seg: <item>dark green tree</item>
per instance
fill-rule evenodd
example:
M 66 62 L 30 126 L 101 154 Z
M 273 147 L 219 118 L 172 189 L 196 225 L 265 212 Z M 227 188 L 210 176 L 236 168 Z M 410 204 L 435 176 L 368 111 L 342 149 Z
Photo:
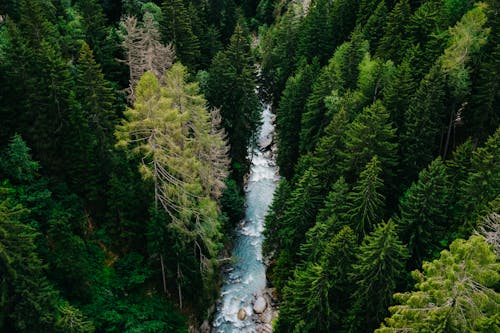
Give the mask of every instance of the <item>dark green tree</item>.
M 367 13 L 371 14 L 363 27 L 363 33 L 365 38 L 368 42 L 370 46 L 370 49 L 374 54 L 377 49 L 380 41 L 384 35 L 384 29 L 388 12 L 387 7 L 385 1 L 380 1 L 374 11 L 363 11 L 360 7 L 360 13 Z
M 342 108 L 338 113 L 334 115 L 332 120 L 325 130 L 325 135 L 320 140 L 314 152 L 312 159 L 312 163 L 322 184 L 327 189 L 330 184 L 341 175 L 338 169 L 331 167 L 340 163 L 340 153 L 344 147 L 343 139 L 349 123 L 347 112 Z
M 384 184 L 380 176 L 382 172 L 381 164 L 376 154 L 366 165 L 364 170 L 360 174 L 358 181 L 348 196 L 348 200 L 350 208 L 345 217 L 349 222 L 352 228 L 356 233 L 358 237 L 359 242 L 369 233 L 373 230 L 375 225 L 379 223 L 383 218 L 384 214 L 385 198 L 381 193 Z
M 221 108 L 222 122 L 228 135 L 231 146 L 230 154 L 232 161 L 232 172 L 236 181 L 241 184 L 244 175 L 249 169 L 249 164 L 247 148 L 253 139 L 260 121 L 259 116 L 259 103 L 255 91 L 255 76 L 248 37 L 244 34 L 243 30 L 238 24 L 232 37 L 231 42 L 226 51 L 218 53 L 213 60 L 209 72 L 207 92 L 207 100 L 212 106 Z
M 293 277 L 288 283 L 284 290 L 283 297 L 283 302 L 280 308 L 280 314 L 277 326 L 277 332 L 290 332 L 296 330 L 298 325 L 302 325 L 300 332 L 327 332 L 339 329 L 345 314 L 346 305 L 349 301 L 350 291 L 349 276 L 352 264 L 355 260 L 356 238 L 350 227 L 345 227 L 327 242 L 321 259 L 316 262 L 308 262 L 296 269 Z
M 273 271 L 276 286 L 281 289 L 292 273 L 298 256 L 300 246 L 305 240 L 306 233 L 314 224 L 318 210 L 322 201 L 321 188 L 316 175 L 312 169 L 308 169 L 304 174 L 286 201 L 286 207 L 282 215 L 279 220 L 282 228 L 277 232 L 282 244 L 276 265 Z
M 376 54 L 384 59 L 390 59 L 397 63 L 400 62 L 404 54 L 403 53 L 407 46 L 407 36 L 406 27 L 408 24 L 411 12 L 410 6 L 408 0 L 399 0 L 387 17 L 386 25 L 384 31 L 384 35 L 381 39 L 377 49 Z
M 418 171 L 422 169 L 438 156 L 440 147 L 441 135 L 443 133 L 446 113 L 445 110 L 445 95 L 444 78 L 437 67 L 433 67 L 421 82 L 404 116 L 404 122 L 401 133 L 400 142 L 400 148 L 403 184 L 407 184 L 416 179 Z
M 439 158 L 434 161 L 425 169 L 420 172 L 418 177 L 418 181 L 411 186 L 405 193 L 400 201 L 400 207 L 401 217 L 396 219 L 401 239 L 407 246 L 411 256 L 409 264 L 411 270 L 421 266 L 423 260 L 429 260 L 434 258 L 443 247 L 447 245 L 454 232 L 456 232 L 456 226 L 451 225 L 449 220 L 451 205 L 450 199 L 451 185 L 448 178 L 446 168 L 441 159 Z
M 379 224 L 375 230 L 370 235 L 366 237 L 358 252 L 357 261 L 353 266 L 353 270 L 352 279 L 354 279 L 356 287 L 352 296 L 353 306 L 347 322 L 348 332 L 365 332 L 372 331 L 386 315 L 388 306 L 392 303 L 392 295 L 395 291 L 400 279 L 404 273 L 405 261 L 408 256 L 406 247 L 401 242 L 398 238 L 394 222 L 390 221 Z
M 496 198 L 500 190 L 500 167 L 497 161 L 500 151 L 500 126 L 493 135 L 489 137 L 484 146 L 479 148 L 473 152 L 471 171 L 467 179 L 461 187 L 459 202 L 464 209 L 464 234 L 468 234 L 474 229 L 477 217 L 482 215 L 488 208 L 488 204 Z
M 263 251 L 267 256 L 282 248 L 284 240 L 280 238 L 279 232 L 286 226 L 283 220 L 283 214 L 287 207 L 286 202 L 291 193 L 291 187 L 288 181 L 284 178 L 280 180 L 280 181 L 275 191 L 273 201 L 265 218 L 265 228 L 263 232 L 265 238 L 263 244 Z
M 318 76 L 313 84 L 311 93 L 307 99 L 305 111 L 302 115 L 299 148 L 301 154 L 312 151 L 320 138 L 323 134 L 324 129 L 328 124 L 332 118 L 328 116 L 327 107 L 325 103 L 325 98 L 331 95 L 333 90 L 338 90 L 338 94 L 342 95 L 349 89 L 355 89 L 359 73 L 358 66 L 362 60 L 368 48 L 367 42 L 362 39 L 362 36 L 358 31 L 352 35 L 352 40 L 341 45 L 330 60 L 328 65 L 322 68 Z
M 316 217 L 316 224 L 306 232 L 306 241 L 300 247 L 300 256 L 304 261 L 317 262 L 324 250 L 328 241 L 347 224 L 347 213 L 349 209 L 348 200 L 349 186 L 341 176 L 333 185 L 330 191 L 324 201 L 323 207 L 319 211 Z
M 276 113 L 277 121 L 276 125 L 278 150 L 277 163 L 280 169 L 280 174 L 289 179 L 292 177 L 295 164 L 298 160 L 299 138 L 302 113 L 304 109 L 307 97 L 310 93 L 313 81 L 319 71 L 319 65 L 316 60 L 311 64 L 305 64 L 299 68 L 297 74 L 289 78 L 282 96 Z
M 163 2 L 161 7 L 162 11 L 162 18 L 160 22 L 160 31 L 162 35 L 162 38 L 165 43 L 173 43 L 177 56 L 184 65 L 194 69 L 198 62 L 200 55 L 200 43 L 197 36 L 194 35 L 191 20 L 188 12 L 183 0 L 168 0 Z
M 345 149 L 340 156 L 344 159 L 339 162 L 339 167 L 343 170 L 347 180 L 351 181 L 359 175 L 363 166 L 365 166 L 376 154 L 381 165 L 384 182 L 390 182 L 389 177 L 393 175 L 397 162 L 396 156 L 397 152 L 397 144 L 395 141 L 395 129 L 390 121 L 388 112 L 381 102 L 378 100 L 370 106 L 365 108 L 348 127 L 344 138 L 345 142 Z

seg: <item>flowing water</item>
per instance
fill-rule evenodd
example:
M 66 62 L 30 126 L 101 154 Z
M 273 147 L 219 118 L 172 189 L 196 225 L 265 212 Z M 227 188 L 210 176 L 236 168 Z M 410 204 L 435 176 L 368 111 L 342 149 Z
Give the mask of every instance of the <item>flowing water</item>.
M 261 128 L 258 142 L 259 146 L 252 150 L 252 164 L 247 185 L 245 189 L 247 206 L 244 221 L 241 222 L 236 231 L 235 243 L 232 254 L 235 262 L 228 268 L 214 320 L 212 326 L 212 333 L 231 333 L 242 332 L 255 333 L 257 325 L 252 318 L 253 310 L 252 305 L 255 297 L 261 295 L 266 286 L 266 268 L 262 259 L 262 250 L 264 219 L 272 199 L 279 178 L 273 156 L 269 150 L 263 152 L 264 148 L 269 148 L 274 130 L 274 126 L 272 120 L 273 116 L 268 105 L 263 105 L 262 118 L 263 124 Z M 245 320 L 238 320 L 239 309 L 244 309 L 247 314 Z

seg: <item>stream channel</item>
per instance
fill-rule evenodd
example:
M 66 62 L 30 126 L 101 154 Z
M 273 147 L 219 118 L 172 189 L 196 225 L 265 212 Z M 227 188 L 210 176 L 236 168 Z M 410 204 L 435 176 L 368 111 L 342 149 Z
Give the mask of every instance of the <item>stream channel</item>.
M 258 140 L 258 146 L 251 150 L 252 164 L 247 184 L 245 188 L 246 196 L 246 206 L 245 219 L 237 226 L 232 254 L 234 262 L 227 267 L 220 297 L 217 303 L 215 316 L 212 325 L 212 333 L 251 333 L 268 331 L 271 325 L 259 323 L 258 316 L 254 314 L 253 304 L 258 297 L 263 295 L 266 285 L 266 268 L 263 260 L 262 251 L 264 219 L 274 194 L 279 178 L 273 155 L 271 151 L 272 136 L 274 132 L 273 115 L 268 104 L 262 104 L 262 124 Z M 269 303 L 266 308 L 271 308 Z

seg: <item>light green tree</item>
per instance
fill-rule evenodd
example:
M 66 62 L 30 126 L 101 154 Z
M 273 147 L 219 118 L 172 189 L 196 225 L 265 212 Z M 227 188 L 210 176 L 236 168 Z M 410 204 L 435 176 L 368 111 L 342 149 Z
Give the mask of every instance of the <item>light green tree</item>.
M 442 250 L 440 259 L 423 263 L 423 272 L 414 271 L 413 275 L 417 280 L 415 287 L 417 291 L 395 294 L 394 298 L 401 304 L 389 308 L 392 316 L 386 319 L 384 324 L 374 332 L 378 333 L 410 331 L 425 332 L 498 332 L 498 314 L 500 310 L 500 294 L 494 289 L 500 280 L 498 256 L 496 256 L 491 247 L 482 236 L 474 235 L 467 240 L 457 239 L 450 246 L 450 250 Z

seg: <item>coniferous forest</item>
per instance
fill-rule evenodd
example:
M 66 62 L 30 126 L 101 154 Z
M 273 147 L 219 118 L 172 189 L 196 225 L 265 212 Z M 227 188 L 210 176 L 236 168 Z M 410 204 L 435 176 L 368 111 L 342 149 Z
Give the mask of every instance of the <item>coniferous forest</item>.
M 500 2 L 494 0 L 109 0 L 0 0 L 0 333 L 79 333 L 198 332 L 203 321 L 210 321 L 223 277 L 222 266 L 229 260 L 233 231 L 244 215 L 244 188 L 251 165 L 248 154 L 260 125 L 261 99 L 269 102 L 276 117 L 276 160 L 281 178 L 265 223 L 264 254 L 268 261 L 267 278 L 276 291 L 279 312 L 272 331 L 288 333 L 327 332 L 363 333 L 368 332 L 500 332 Z

